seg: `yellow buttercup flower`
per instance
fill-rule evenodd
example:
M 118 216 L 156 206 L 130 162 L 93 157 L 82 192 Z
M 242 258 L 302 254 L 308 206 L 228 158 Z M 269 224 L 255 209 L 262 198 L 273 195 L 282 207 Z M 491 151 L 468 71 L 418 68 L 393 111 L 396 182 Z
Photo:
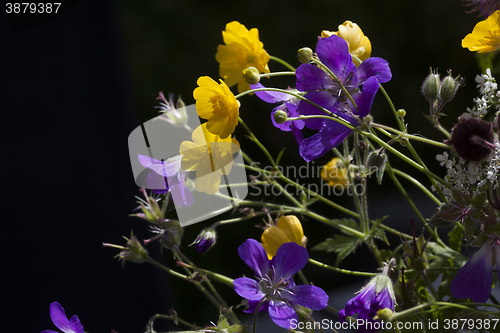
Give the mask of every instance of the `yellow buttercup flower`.
M 462 47 L 467 48 L 471 51 L 476 51 L 479 53 L 484 53 L 491 52 L 495 51 L 500 48 L 500 9 L 491 14 L 486 20 L 477 23 L 472 32 L 465 37 L 462 41 Z
M 199 87 L 194 90 L 193 95 L 196 101 L 196 107 L 198 115 L 203 119 L 207 119 L 206 127 L 208 131 L 224 139 L 228 137 L 233 133 L 238 122 L 239 110 L 239 103 L 224 81 L 220 80 L 220 85 L 208 76 L 203 76 L 198 79 L 197 83 Z
M 230 137 L 223 139 L 211 133 L 207 129 L 207 122 L 196 128 L 192 134 L 192 138 L 193 142 L 189 141 L 182 142 L 179 149 L 182 156 L 181 165 L 182 170 L 187 171 L 196 171 L 195 185 L 195 189 L 200 192 L 204 192 L 211 195 L 216 193 L 219 189 L 221 176 L 229 174 L 234 160 L 233 156 L 240 148 L 238 141 Z
M 282 216 L 278 219 L 277 226 L 271 226 L 266 229 L 261 236 L 262 244 L 270 260 L 275 256 L 277 251 L 282 244 L 292 242 L 304 247 L 306 243 L 306 237 L 304 236 L 302 226 L 299 219 L 293 215 L 286 216 Z
M 348 175 L 347 170 L 343 165 L 339 165 L 342 161 L 338 158 L 334 158 L 324 166 L 321 171 L 321 178 L 326 181 L 327 181 L 330 186 L 340 185 L 343 186 L 348 186 Z
M 321 36 L 322 38 L 333 36 L 331 35 L 336 35 L 347 41 L 349 48 L 349 53 L 363 61 L 370 57 L 372 48 L 371 47 L 371 43 L 367 36 L 365 36 L 361 29 L 357 24 L 347 20 L 343 24 L 338 26 L 339 31 L 332 32 L 325 30 L 322 31 Z
M 269 54 L 263 49 L 263 44 L 259 39 L 259 34 L 258 29 L 254 28 L 249 31 L 246 27 L 237 21 L 227 23 L 225 31 L 222 32 L 224 43 L 227 45 L 219 45 L 217 49 L 216 58 L 220 65 L 219 73 L 230 88 L 237 83 L 239 93 L 249 90 L 250 86 L 243 77 L 242 71 L 249 67 L 254 67 L 258 69 L 259 73 L 270 73 L 268 65 L 270 58 Z

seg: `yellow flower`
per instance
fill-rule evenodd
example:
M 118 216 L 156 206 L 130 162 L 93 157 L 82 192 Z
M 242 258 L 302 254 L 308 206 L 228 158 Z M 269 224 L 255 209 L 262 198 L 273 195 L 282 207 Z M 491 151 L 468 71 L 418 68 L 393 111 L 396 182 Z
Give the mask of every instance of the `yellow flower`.
M 476 51 L 479 53 L 484 53 L 491 52 L 495 51 L 500 48 L 500 9 L 491 14 L 486 20 L 477 23 L 472 32 L 465 37 L 462 41 L 462 47 L 467 48 L 471 51 Z
M 322 31 L 321 36 L 322 38 L 333 36 L 331 35 L 336 35 L 347 41 L 349 48 L 349 53 L 363 61 L 370 57 L 372 51 L 370 40 L 364 34 L 360 28 L 357 24 L 347 20 L 343 24 L 338 26 L 339 31 L 332 32 L 325 30 Z
M 277 226 L 271 226 L 264 231 L 261 237 L 262 244 L 267 253 L 270 260 L 275 256 L 277 251 L 282 244 L 290 242 L 293 242 L 301 246 L 305 247 L 306 242 L 306 238 L 303 233 L 302 225 L 297 217 L 293 215 L 289 215 L 287 216 L 282 216 L 278 219 Z
M 263 49 L 263 44 L 259 39 L 259 34 L 258 29 L 254 28 L 249 31 L 246 27 L 237 21 L 233 21 L 226 25 L 226 30 L 222 32 L 224 43 L 227 45 L 219 45 L 217 49 L 216 58 L 220 65 L 219 73 L 221 78 L 231 87 L 238 83 L 238 92 L 240 93 L 250 89 L 249 83 L 247 83 L 242 74 L 243 70 L 249 67 L 254 67 L 258 69 L 259 73 L 270 73 L 268 65 L 270 58 L 269 54 Z
M 342 161 L 338 158 L 334 158 L 324 166 L 321 171 L 321 178 L 329 183 L 330 186 L 339 185 L 343 186 L 347 186 L 348 182 L 348 178 L 347 169 L 343 166 L 338 166 Z
M 194 90 L 193 95 L 196 101 L 196 107 L 198 115 L 203 119 L 208 119 L 206 126 L 208 131 L 224 139 L 228 137 L 233 133 L 238 122 L 239 110 L 239 103 L 226 84 L 222 80 L 220 85 L 208 76 L 203 76 L 198 79 L 197 83 L 199 87 Z
M 218 191 L 222 175 L 229 175 L 233 162 L 233 156 L 240 148 L 238 141 L 230 137 L 223 139 L 209 132 L 205 123 L 196 128 L 192 134 L 192 138 L 193 142 L 189 141 L 182 142 L 179 149 L 182 156 L 181 167 L 184 171 L 196 171 L 195 189 L 200 192 L 204 192 L 211 195 Z

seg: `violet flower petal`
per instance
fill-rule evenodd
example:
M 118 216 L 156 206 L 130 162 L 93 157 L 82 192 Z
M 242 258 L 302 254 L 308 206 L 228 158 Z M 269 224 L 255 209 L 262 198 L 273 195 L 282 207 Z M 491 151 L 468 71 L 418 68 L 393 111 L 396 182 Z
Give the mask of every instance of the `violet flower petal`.
M 296 75 L 297 79 L 296 84 L 296 89 L 302 91 L 306 92 L 318 90 L 335 89 L 332 79 L 324 71 L 317 67 L 313 65 L 309 64 L 302 64 L 296 71 Z
M 298 320 L 298 316 L 295 310 L 289 305 L 285 302 L 280 300 L 271 300 L 269 303 L 269 314 L 273 321 L 279 326 L 288 329 L 293 329 L 291 322 L 293 319 L 296 324 Z
M 362 91 L 351 95 L 359 111 L 358 115 L 362 118 L 366 117 L 369 113 L 371 109 L 375 96 L 378 91 L 380 85 L 378 80 L 373 76 L 368 78 L 362 88 Z M 352 105 L 351 110 L 356 111 Z M 351 104 L 350 100 L 348 104 Z
M 287 289 L 292 293 L 282 293 L 282 298 L 310 309 L 317 310 L 321 310 L 326 308 L 328 301 L 329 297 L 324 290 L 318 287 L 309 285 L 298 285 Z
M 295 243 L 291 242 L 282 244 L 277 251 L 276 255 L 273 259 L 274 263 L 275 273 L 273 280 L 280 280 L 289 278 L 300 270 L 305 266 L 308 261 L 309 257 L 308 252 L 305 248 Z
M 325 147 L 322 143 L 321 131 L 301 141 L 299 145 L 299 153 L 305 161 L 309 162 L 318 157 L 322 156 L 328 152 L 332 148 Z
M 169 158 L 164 161 L 157 160 L 149 156 L 138 154 L 139 161 L 143 167 L 148 168 L 154 171 L 159 175 L 165 177 L 173 176 L 181 169 L 181 165 L 182 155 L 177 155 L 173 157 Z
M 270 103 L 275 103 L 282 102 L 290 100 L 293 96 L 289 94 L 280 92 L 272 91 L 258 91 L 254 93 L 259 97 L 259 98 L 265 102 Z M 249 85 L 253 89 L 267 88 L 264 86 L 259 82 L 259 83 Z
M 72 330 L 71 332 L 78 333 L 84 333 L 84 330 L 82 325 L 79 319 L 78 320 L 78 316 L 75 315 L 71 317 L 70 322 L 70 326 Z
M 331 92 L 325 91 L 315 91 L 308 93 L 304 97 L 324 108 L 328 110 L 332 110 L 335 104 L 336 100 L 332 95 Z M 298 104 L 297 111 L 299 115 L 327 115 L 324 111 L 320 109 L 316 106 L 302 99 Z M 310 119 L 304 120 L 305 126 L 311 129 L 315 130 L 319 130 L 323 125 L 324 119 L 318 118 Z
M 246 313 L 255 313 L 256 309 L 257 311 L 257 307 L 261 302 L 261 300 L 256 301 L 252 300 L 249 300 L 248 302 L 249 308 L 248 306 L 248 310 L 242 310 Z M 259 312 L 268 312 L 269 304 L 269 302 L 264 302 L 261 306 L 259 310 Z
M 479 251 L 475 253 L 471 259 L 462 267 L 454 278 L 451 285 L 451 293 L 456 299 L 469 298 L 474 302 L 479 302 L 483 303 L 487 301 L 491 292 L 492 282 L 492 266 L 491 243 L 486 243 Z
M 244 277 L 233 280 L 235 292 L 242 297 L 251 300 L 260 301 L 265 297 L 265 293 L 262 292 L 260 285 L 256 280 Z
M 390 81 L 392 77 L 392 74 L 387 61 L 381 58 L 377 57 L 371 57 L 361 63 L 356 73 L 357 81 L 357 85 L 363 85 L 367 79 L 371 77 L 376 77 L 380 83 L 384 83 Z
M 185 184 L 186 173 L 182 171 L 177 174 L 177 177 L 168 177 L 168 184 L 170 184 L 171 189 L 172 197 L 174 201 L 175 205 L 185 207 L 191 207 L 193 203 L 194 199 L 193 195 Z
M 61 304 L 57 302 L 54 302 L 50 304 L 50 316 L 55 326 L 65 333 L 68 333 L 73 332 L 69 321 Z
M 331 36 L 326 38 L 322 38 L 317 42 L 316 52 L 321 61 L 337 76 L 345 77 L 348 74 L 357 70 L 352 60 L 352 58 L 349 52 L 347 42 L 343 39 L 335 35 Z
M 376 326 L 374 327 L 381 327 L 377 325 L 369 325 L 371 324 L 366 325 L 366 322 L 367 323 L 374 323 L 379 321 L 372 318 L 375 316 L 375 312 L 374 314 L 367 312 L 363 311 L 358 315 L 358 319 L 361 324 L 365 323 L 365 325 L 360 325 L 359 328 L 359 333 L 374 333 L 378 331 L 378 330 L 372 327 Z
M 253 239 L 247 239 L 243 244 L 238 247 L 238 253 L 240 257 L 249 267 L 253 269 L 256 275 L 260 278 L 269 273 L 269 261 L 268 256 L 266 252 L 260 243 Z

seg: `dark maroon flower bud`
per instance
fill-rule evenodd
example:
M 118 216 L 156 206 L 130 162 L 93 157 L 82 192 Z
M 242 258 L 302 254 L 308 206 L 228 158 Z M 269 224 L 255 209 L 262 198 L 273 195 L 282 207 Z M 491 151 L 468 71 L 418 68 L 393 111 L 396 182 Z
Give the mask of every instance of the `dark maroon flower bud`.
M 492 124 L 480 119 L 472 118 L 467 119 L 460 117 L 458 123 L 453 128 L 451 134 L 451 140 L 446 143 L 453 145 L 456 153 L 459 157 L 467 161 L 478 162 L 483 160 L 489 156 L 491 150 L 496 149 L 494 142 L 494 137 L 492 129 Z

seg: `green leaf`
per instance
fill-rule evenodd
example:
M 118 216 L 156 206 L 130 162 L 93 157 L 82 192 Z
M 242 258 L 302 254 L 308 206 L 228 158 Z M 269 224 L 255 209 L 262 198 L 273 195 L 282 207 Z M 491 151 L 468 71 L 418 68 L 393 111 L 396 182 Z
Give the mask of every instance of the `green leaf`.
M 355 230 L 360 231 L 362 231 L 361 230 L 358 224 L 355 220 L 351 219 L 343 218 L 345 219 L 336 219 L 332 221 L 335 222 L 341 225 L 343 225 Z M 352 235 L 347 231 L 345 231 L 341 229 L 340 231 L 345 234 L 350 235 Z
M 387 238 L 384 230 L 380 228 L 376 229 L 372 232 L 373 237 L 381 240 L 388 245 L 390 245 L 390 244 Z
M 285 149 L 286 148 L 283 148 L 278 155 L 276 159 L 276 165 L 279 165 L 279 163 L 284 153 Z
M 360 239 L 359 238 L 340 235 L 334 235 L 334 237 L 328 239 L 312 248 L 312 250 L 316 250 L 329 252 L 333 252 L 337 253 L 336 266 L 338 266 L 342 260 L 355 250 L 360 243 Z
M 457 224 L 456 223 L 454 227 L 447 235 L 449 238 L 450 247 L 454 250 L 456 251 L 460 251 L 462 243 L 463 233 L 462 228 Z

